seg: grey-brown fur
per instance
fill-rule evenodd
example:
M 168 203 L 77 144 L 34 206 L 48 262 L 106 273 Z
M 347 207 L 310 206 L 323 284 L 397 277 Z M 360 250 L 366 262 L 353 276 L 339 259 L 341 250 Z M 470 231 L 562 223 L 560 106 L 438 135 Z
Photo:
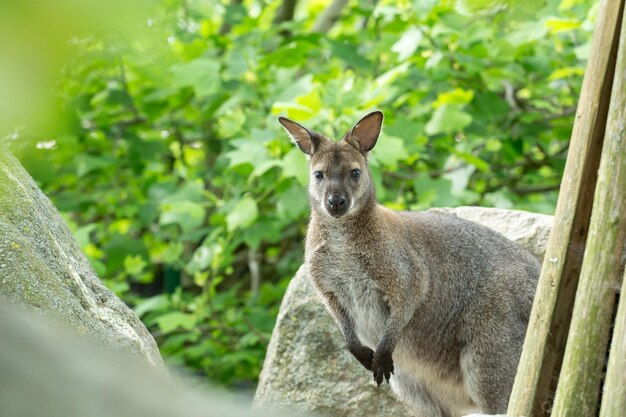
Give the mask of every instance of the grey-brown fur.
M 474 412 L 505 413 L 527 325 L 540 267 L 536 259 L 529 253 L 490 229 L 446 214 L 396 212 L 377 204 L 370 172 L 367 166 L 367 153 L 375 146 L 382 124 L 382 113 L 375 112 L 364 117 L 338 144 L 285 118 L 279 119 L 301 150 L 310 156 L 311 177 L 309 191 L 312 212 L 306 240 L 305 263 L 317 289 L 343 333 L 349 350 L 373 375 L 378 385 L 386 378 L 399 398 L 413 406 L 420 417 L 454 417 Z

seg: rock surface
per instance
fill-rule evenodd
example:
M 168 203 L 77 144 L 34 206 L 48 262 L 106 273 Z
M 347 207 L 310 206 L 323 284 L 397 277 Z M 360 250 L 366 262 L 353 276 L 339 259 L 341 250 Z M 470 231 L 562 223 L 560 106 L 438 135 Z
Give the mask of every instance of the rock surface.
M 325 310 L 308 279 L 305 270 L 301 268 L 290 284 L 283 300 L 267 353 L 255 398 L 255 406 L 268 409 L 284 409 L 316 413 L 321 416 L 334 416 L 355 417 L 364 415 L 364 409 L 372 417 L 413 415 L 404 405 L 395 400 L 387 385 L 377 388 L 370 375 L 347 351 L 339 331 L 332 319 Z M 552 221 L 552 216 L 509 210 L 473 207 L 450 208 L 436 209 L 482 224 L 495 230 L 526 248 L 539 258 L 543 257 Z
M 0 144 L 0 294 L 11 302 L 29 306 L 41 315 L 54 317 L 71 329 L 97 340 L 104 345 L 127 350 L 142 357 L 153 366 L 165 369 L 155 341 L 141 322 L 129 308 L 101 283 L 78 246 L 71 232 L 55 208 L 16 159 Z
M 268 417 L 280 417 L 259 410 L 251 411 L 247 404 L 234 405 L 234 399 L 226 399 L 223 392 L 194 388 L 169 376 L 157 372 L 143 361 L 123 355 L 118 351 L 112 352 L 48 323 L 42 318 L 35 318 L 18 309 L 16 305 L 10 305 L 0 296 L 0 410 L 0 416 L 7 417 Z

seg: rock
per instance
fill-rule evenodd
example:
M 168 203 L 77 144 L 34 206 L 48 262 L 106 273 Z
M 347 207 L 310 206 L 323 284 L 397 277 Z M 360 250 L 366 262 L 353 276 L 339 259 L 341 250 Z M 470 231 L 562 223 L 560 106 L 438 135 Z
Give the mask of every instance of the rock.
M 53 316 L 68 327 L 98 341 L 105 346 L 125 349 L 142 357 L 154 367 L 165 369 L 154 339 L 134 313 L 100 282 L 59 213 L 20 164 L 6 149 L 0 146 L 0 294 L 11 302 L 29 306 L 43 316 Z
M 369 374 L 345 349 L 343 339 L 336 325 L 321 303 L 302 267 L 290 283 L 283 300 L 269 346 L 254 401 L 255 407 L 270 409 L 285 409 L 312 412 L 322 416 L 337 416 L 356 417 L 366 414 L 373 417 L 414 415 L 404 405 L 395 399 L 387 384 L 378 389 Z M 473 207 L 435 209 L 488 226 L 525 247 L 539 258 L 543 257 L 552 221 L 552 216 L 509 210 Z
M 251 411 L 248 405 L 234 405 L 234 397 L 229 401 L 222 392 L 195 388 L 190 387 L 188 381 L 181 381 L 157 372 L 143 361 L 123 354 L 119 351 L 112 352 L 48 323 L 42 317 L 36 318 L 26 314 L 0 297 L 0 416 L 11 417 L 221 417 L 270 417 L 259 410 Z

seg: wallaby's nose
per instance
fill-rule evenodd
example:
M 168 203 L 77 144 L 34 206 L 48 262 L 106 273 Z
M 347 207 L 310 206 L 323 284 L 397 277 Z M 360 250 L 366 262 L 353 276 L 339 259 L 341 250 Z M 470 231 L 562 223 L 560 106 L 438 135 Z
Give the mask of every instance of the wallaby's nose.
M 336 210 L 338 210 L 344 206 L 346 202 L 346 200 L 344 196 L 337 194 L 332 194 L 328 199 L 328 203 L 331 209 Z

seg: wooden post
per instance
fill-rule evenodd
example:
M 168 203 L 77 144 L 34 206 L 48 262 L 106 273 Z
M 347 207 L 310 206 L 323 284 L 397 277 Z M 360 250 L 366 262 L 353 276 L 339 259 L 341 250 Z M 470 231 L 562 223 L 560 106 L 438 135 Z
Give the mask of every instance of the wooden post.
M 621 297 L 617 311 L 612 341 L 609 358 L 600 413 L 600 417 L 623 417 L 626 409 L 626 272 L 623 278 L 621 293 Z
M 509 404 L 508 416 L 548 416 L 551 404 L 551 393 L 555 390 L 569 326 L 587 234 L 608 110 L 623 6 L 624 0 L 603 0 L 597 17 L 590 56 L 587 66 L 579 102 L 553 226 L 544 261 L 523 350 Z
M 591 220 L 590 229 L 577 292 L 571 325 L 554 404 L 552 417 L 579 416 L 596 416 L 603 366 L 605 361 L 615 295 L 621 279 L 620 264 L 626 236 L 626 21 L 622 28 L 609 114 Z M 621 409 L 621 415 L 626 414 L 626 409 Z
M 625 270 L 622 283 L 620 300 L 616 315 L 605 381 L 600 413 L 600 417 L 623 417 L 626 413 L 626 272 Z M 624 19 L 620 44 L 620 49 L 616 71 L 616 82 L 621 82 L 621 90 L 616 90 L 612 104 L 612 114 L 617 115 L 609 120 L 608 132 L 616 128 L 616 135 L 621 135 L 621 141 L 626 141 L 626 34 L 626 19 Z M 612 127 L 611 121 L 617 122 L 617 126 Z M 626 192 L 623 188 L 621 192 Z

